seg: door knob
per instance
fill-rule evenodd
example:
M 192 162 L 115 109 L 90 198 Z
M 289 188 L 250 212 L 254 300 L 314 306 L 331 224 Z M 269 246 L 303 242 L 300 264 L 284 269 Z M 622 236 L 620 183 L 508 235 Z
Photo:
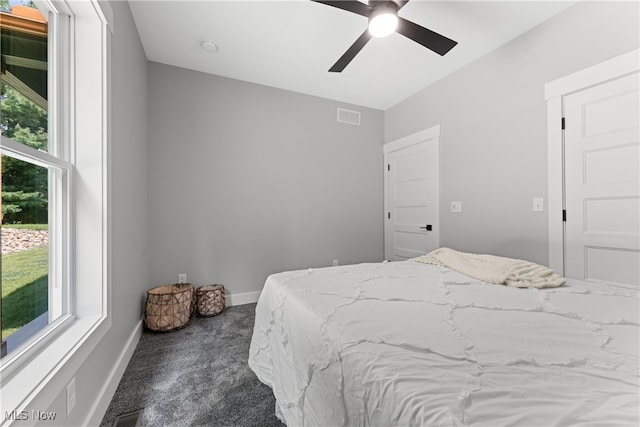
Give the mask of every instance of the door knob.
M 421 227 L 420 228 L 420 229 L 424 229 L 428 231 L 432 231 L 432 225 L 428 224 L 428 225 Z

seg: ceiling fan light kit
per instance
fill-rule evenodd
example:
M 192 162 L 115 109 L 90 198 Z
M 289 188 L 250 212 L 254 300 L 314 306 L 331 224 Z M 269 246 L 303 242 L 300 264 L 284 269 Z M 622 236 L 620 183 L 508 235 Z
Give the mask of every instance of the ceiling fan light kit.
M 398 23 L 398 15 L 397 17 L 398 6 L 391 2 L 389 3 L 383 4 L 374 8 L 369 18 L 369 26 L 368 28 L 371 35 L 375 37 L 385 37 L 393 33 L 397 29 Z
M 390 0 L 386 1 L 374 0 L 369 0 L 368 5 L 356 0 L 329 1 L 325 0 L 310 0 L 315 2 L 320 3 L 363 16 L 369 18 L 369 25 L 367 29 L 347 50 L 329 70 L 329 72 L 342 72 L 372 37 L 384 37 L 395 31 L 404 36 L 442 56 L 451 50 L 457 42 L 433 31 L 398 16 L 398 11 L 406 5 L 409 0 Z

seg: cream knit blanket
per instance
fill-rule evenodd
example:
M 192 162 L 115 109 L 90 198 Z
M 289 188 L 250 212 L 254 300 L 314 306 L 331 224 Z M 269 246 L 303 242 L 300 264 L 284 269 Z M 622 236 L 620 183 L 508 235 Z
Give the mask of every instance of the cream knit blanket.
M 550 268 L 527 261 L 483 254 L 475 254 L 460 252 L 447 248 L 440 248 L 412 260 L 446 267 L 468 276 L 482 281 L 516 287 L 529 288 L 529 287 L 538 288 L 556 287 L 561 285 L 566 281 L 563 277 L 557 274 Z

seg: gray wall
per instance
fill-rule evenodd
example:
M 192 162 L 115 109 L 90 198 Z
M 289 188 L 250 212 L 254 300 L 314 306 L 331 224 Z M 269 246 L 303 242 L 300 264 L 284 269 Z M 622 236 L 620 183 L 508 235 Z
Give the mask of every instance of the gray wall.
M 391 108 L 385 112 L 385 141 L 391 141 L 437 124 L 442 124 L 441 151 L 441 245 L 467 251 L 512 256 L 546 264 L 548 260 L 547 213 L 532 213 L 532 198 L 539 196 L 547 200 L 546 106 L 544 96 L 544 83 L 637 48 L 640 42 L 638 2 L 611 3 L 583 1 L 509 43 Z M 450 201 L 463 201 L 463 213 L 450 213 Z
M 186 273 L 193 284 L 222 283 L 230 294 L 259 292 L 269 274 L 285 270 L 329 266 L 335 258 L 342 264 L 381 260 L 383 256 L 382 177 L 383 112 L 344 104 L 329 100 L 154 63 L 149 64 L 149 211 L 150 275 L 155 284 L 173 283 L 178 273 Z M 336 123 L 337 106 L 362 111 L 362 126 Z
M 63 370 L 75 370 L 77 397 L 76 405 L 70 416 L 66 418 L 66 391 L 45 388 L 42 393 L 54 393 L 58 396 L 47 411 L 55 411 L 57 415 L 55 423 L 42 420 L 41 425 L 79 426 L 83 425 L 128 340 L 141 318 L 141 303 L 145 290 L 149 287 L 147 231 L 148 215 L 146 196 L 148 187 L 147 174 L 148 138 L 146 125 L 147 119 L 147 62 L 127 2 L 116 1 L 110 3 L 114 13 L 114 31 L 112 49 L 112 161 L 111 165 L 112 177 L 111 197 L 112 217 L 112 326 L 103 340 L 81 366 L 72 359 Z M 29 409 L 42 409 L 36 398 Z

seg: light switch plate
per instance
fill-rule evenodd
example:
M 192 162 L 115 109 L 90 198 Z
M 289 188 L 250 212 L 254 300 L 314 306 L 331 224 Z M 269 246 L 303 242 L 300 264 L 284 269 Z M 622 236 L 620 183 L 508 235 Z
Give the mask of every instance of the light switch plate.
M 451 204 L 451 212 L 458 213 L 462 212 L 462 202 L 460 201 L 452 201 Z

